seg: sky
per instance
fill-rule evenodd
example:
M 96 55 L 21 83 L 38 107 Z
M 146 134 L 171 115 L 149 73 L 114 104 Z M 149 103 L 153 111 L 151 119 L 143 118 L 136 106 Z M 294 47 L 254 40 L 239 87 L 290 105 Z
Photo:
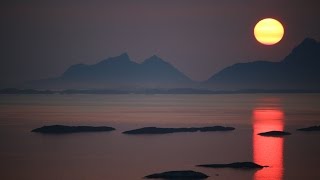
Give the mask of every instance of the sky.
M 320 41 L 320 13 L 319 9 L 320 3 L 316 0 L 217 0 L 86 0 L 2 0 L 0 4 L 0 87 L 8 87 L 26 81 L 60 76 L 71 65 L 80 63 L 94 64 L 109 57 L 118 56 L 126 51 L 132 60 L 139 63 L 153 55 L 157 55 L 174 66 L 194 80 L 201 81 L 205 80 L 224 68 L 236 63 L 260 60 L 275 61 L 280 61 L 296 46 L 305 38 L 310 37 Z M 259 44 L 253 36 L 253 28 L 258 21 L 270 17 L 280 21 L 285 29 L 285 36 L 278 44 L 271 46 Z

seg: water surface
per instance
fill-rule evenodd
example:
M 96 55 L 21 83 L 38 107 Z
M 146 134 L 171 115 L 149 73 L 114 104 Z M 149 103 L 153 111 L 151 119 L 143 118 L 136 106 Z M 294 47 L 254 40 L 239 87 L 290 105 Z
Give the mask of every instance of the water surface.
M 212 177 L 208 179 L 252 179 L 256 180 L 267 179 L 320 179 L 318 162 L 320 161 L 320 146 L 319 141 L 320 133 L 307 133 L 294 131 L 297 128 L 320 124 L 320 94 L 250 94 L 228 95 L 135 95 L 0 95 L 0 179 L 53 179 L 87 179 L 93 180 L 108 179 L 112 180 L 133 179 L 140 179 L 144 176 L 152 173 L 171 170 L 180 170 L 189 169 L 204 172 Z M 142 135 L 136 136 L 120 134 L 124 131 L 147 126 L 173 127 L 211 126 L 215 125 L 232 126 L 237 129 L 232 132 L 182 133 L 159 135 Z M 117 131 L 98 133 L 83 133 L 63 135 L 44 135 L 29 132 L 34 128 L 52 124 L 79 125 L 105 125 L 115 127 Z M 211 169 L 194 166 L 198 164 L 217 163 L 227 163 L 236 161 L 253 161 L 270 167 L 258 171 L 225 169 Z M 256 135 L 259 131 L 284 130 L 294 133 L 286 138 L 269 138 Z

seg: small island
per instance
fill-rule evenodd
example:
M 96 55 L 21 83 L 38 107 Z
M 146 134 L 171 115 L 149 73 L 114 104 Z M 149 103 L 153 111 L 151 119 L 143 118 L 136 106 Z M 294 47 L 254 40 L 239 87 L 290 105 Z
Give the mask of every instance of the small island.
M 209 177 L 209 176 L 203 173 L 199 172 L 197 172 L 189 170 L 184 170 L 186 171 L 170 171 L 161 173 L 157 173 L 146 176 L 143 178 L 150 179 L 205 179 Z
M 182 132 L 201 132 L 220 131 L 231 131 L 235 129 L 234 127 L 233 127 L 214 126 L 210 127 L 202 127 L 180 128 L 168 128 L 150 127 L 146 127 L 138 129 L 131 130 L 123 132 L 123 134 L 164 134 Z
M 280 137 L 288 135 L 291 135 L 291 133 L 282 131 L 270 131 L 266 132 L 259 133 L 257 134 L 261 136 L 276 137 Z
M 71 133 L 88 132 L 98 132 L 111 131 L 115 130 L 115 128 L 104 126 L 74 126 L 56 125 L 52 125 L 50 126 L 45 126 L 38 128 L 32 130 L 31 132 L 41 133 L 50 134 L 62 134 Z
M 299 131 L 308 131 L 306 132 L 315 131 L 320 131 L 320 126 L 311 126 L 309 127 L 297 129 Z
M 226 168 L 243 169 L 261 169 L 265 167 L 269 167 L 268 166 L 264 166 L 251 162 L 234 162 L 236 163 L 222 164 L 210 164 L 196 165 L 199 167 L 216 168 Z

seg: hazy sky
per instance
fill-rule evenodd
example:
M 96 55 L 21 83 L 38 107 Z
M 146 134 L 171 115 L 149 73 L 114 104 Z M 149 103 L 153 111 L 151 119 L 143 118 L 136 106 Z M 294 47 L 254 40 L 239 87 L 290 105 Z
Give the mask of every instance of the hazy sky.
M 108 57 L 116 56 L 124 52 L 128 53 L 132 60 L 139 62 L 155 54 L 161 57 L 195 80 L 205 80 L 221 69 L 234 63 L 261 60 L 279 61 L 307 36 L 320 40 L 320 3 L 316 0 L 160 0 L 41 0 L 9 0 L 0 2 L 0 21 L 1 25 L 0 34 L 0 86 L 10 86 L 10 83 L 58 76 L 64 72 L 70 65 L 79 63 L 94 64 Z M 259 20 L 268 17 L 276 18 L 282 22 L 285 28 L 284 38 L 279 44 L 272 46 L 261 45 L 253 38 L 253 28 Z

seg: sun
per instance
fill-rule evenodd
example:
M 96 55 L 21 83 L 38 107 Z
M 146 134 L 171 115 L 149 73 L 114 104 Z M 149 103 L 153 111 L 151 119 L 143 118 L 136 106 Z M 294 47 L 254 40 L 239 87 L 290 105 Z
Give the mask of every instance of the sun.
M 255 26 L 254 29 L 254 35 L 258 42 L 259 42 L 265 45 L 273 45 L 279 42 L 283 37 L 284 33 L 284 29 L 281 23 L 277 20 L 270 18 L 260 20 Z

